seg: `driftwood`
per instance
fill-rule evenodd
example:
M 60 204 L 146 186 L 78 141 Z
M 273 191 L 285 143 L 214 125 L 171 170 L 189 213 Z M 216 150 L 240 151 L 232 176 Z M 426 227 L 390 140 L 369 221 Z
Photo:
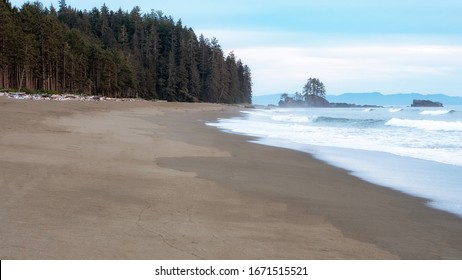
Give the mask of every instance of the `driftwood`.
M 137 99 L 129 98 L 114 98 L 95 96 L 84 96 L 68 94 L 62 95 L 54 94 L 56 95 L 36 94 L 28 94 L 21 92 L 16 92 L 8 93 L 2 92 L 4 93 L 0 93 L 0 96 L 5 96 L 9 98 L 15 99 L 26 100 L 48 100 L 65 101 L 69 101 L 73 100 L 78 101 L 134 101 Z

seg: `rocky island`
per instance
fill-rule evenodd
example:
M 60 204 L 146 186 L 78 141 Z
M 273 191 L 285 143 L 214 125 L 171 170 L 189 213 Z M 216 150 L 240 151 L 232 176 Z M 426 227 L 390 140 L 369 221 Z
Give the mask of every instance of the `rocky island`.
M 436 102 L 428 100 L 420 100 L 414 99 L 412 105 L 411 103 L 411 107 L 444 107 L 442 103 L 438 102 Z
M 333 103 L 322 97 L 314 95 L 309 95 L 305 97 L 305 98 L 301 100 L 283 95 L 278 103 L 279 107 L 315 107 L 320 108 L 318 107 L 325 108 L 379 108 L 383 106 L 371 105 L 362 105 L 346 103 Z
M 372 107 L 376 108 L 382 106 L 372 105 L 361 105 L 345 103 L 333 103 L 329 102 L 326 98 L 326 92 L 324 84 L 320 80 L 316 78 L 309 78 L 307 82 L 303 88 L 303 94 L 296 92 L 293 97 L 286 93 L 282 94 L 279 103 L 279 107 L 311 107 L 334 108 L 343 108 Z

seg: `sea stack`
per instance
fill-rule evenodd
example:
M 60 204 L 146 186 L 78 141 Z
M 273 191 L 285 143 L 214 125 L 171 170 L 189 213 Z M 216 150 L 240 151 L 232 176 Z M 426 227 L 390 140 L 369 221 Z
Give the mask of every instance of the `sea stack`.
M 428 100 L 418 100 L 414 99 L 412 105 L 411 103 L 411 107 L 443 107 L 443 104 L 439 102 L 436 102 Z

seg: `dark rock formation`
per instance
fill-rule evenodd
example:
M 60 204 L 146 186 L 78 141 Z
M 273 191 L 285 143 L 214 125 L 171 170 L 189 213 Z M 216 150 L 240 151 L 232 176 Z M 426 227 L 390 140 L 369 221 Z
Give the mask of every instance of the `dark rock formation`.
M 411 107 L 443 107 L 443 104 L 439 102 L 436 102 L 428 100 L 420 100 L 414 99 L 412 105 L 411 103 Z
M 305 98 L 306 105 L 309 107 L 329 107 L 329 103 L 325 98 L 318 96 L 314 95 L 310 95 Z
M 345 103 L 330 103 L 329 101 L 322 97 L 314 95 L 309 95 L 303 100 L 295 100 L 289 97 L 284 99 L 280 99 L 279 106 L 282 107 L 310 107 L 333 108 L 359 108 L 357 107 L 364 108 L 364 107 L 371 108 L 379 108 L 382 106 L 370 105 L 361 105 Z

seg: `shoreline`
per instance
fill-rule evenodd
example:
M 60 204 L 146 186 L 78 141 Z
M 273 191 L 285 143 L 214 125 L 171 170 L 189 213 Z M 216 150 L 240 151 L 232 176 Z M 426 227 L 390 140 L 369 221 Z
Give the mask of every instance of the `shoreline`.
M 374 244 L 404 259 L 444 259 L 448 258 L 441 255 L 431 236 L 447 238 L 454 250 L 451 258 L 460 259 L 462 255 L 462 239 L 457 232 L 462 229 L 462 220 L 458 215 L 428 206 L 428 200 L 387 187 L 370 182 L 350 174 L 349 170 L 335 166 L 321 159 L 316 158 L 312 153 L 286 148 L 274 146 L 253 142 L 259 138 L 226 132 L 214 127 L 206 126 L 204 120 L 202 128 L 223 134 L 221 138 L 214 137 L 214 140 L 220 139 L 216 145 L 221 147 L 224 143 L 228 149 L 233 149 L 236 145 L 234 141 L 243 141 L 247 147 L 244 152 L 237 154 L 236 166 L 245 161 L 249 167 L 246 173 L 241 166 L 235 173 L 239 174 L 245 173 L 245 179 L 254 182 L 260 179 L 251 173 L 260 161 L 254 165 L 253 154 L 249 151 L 256 149 L 255 155 L 277 153 L 277 156 L 269 156 L 269 158 L 282 159 L 282 155 L 295 158 L 295 164 L 306 161 L 307 167 L 316 171 L 303 173 L 307 169 L 299 168 L 302 176 L 312 178 L 321 175 L 321 179 L 315 180 L 318 188 L 327 183 L 329 189 L 324 192 L 320 190 L 305 190 L 301 187 L 294 187 L 295 192 L 290 193 L 283 191 L 287 186 L 283 180 L 279 180 L 273 176 L 263 179 L 268 184 L 279 184 L 279 188 L 268 188 L 264 186 L 260 189 L 247 191 L 244 187 L 235 185 L 237 180 L 227 179 L 217 174 L 213 167 L 219 166 L 217 158 L 206 165 L 206 158 L 199 164 L 200 168 L 191 168 L 196 160 L 187 161 L 176 159 L 160 160 L 161 166 L 187 171 L 193 171 L 206 178 L 210 178 L 236 191 L 283 201 L 287 203 L 299 204 L 301 208 L 306 207 L 305 211 L 318 215 L 341 230 L 344 235 L 353 239 Z M 355 195 L 346 190 L 341 190 L 331 186 L 332 183 L 343 184 L 349 187 L 354 187 Z M 300 179 L 294 170 L 294 162 L 282 163 L 290 166 L 291 179 Z M 444 232 L 449 228 L 437 229 L 440 225 L 439 221 L 446 221 L 450 223 L 449 229 L 450 233 Z M 404 224 L 405 229 L 399 229 L 392 223 L 401 223 L 407 220 L 415 225 Z M 347 198 L 352 200 L 338 203 L 339 194 L 333 194 L 337 191 L 342 191 L 341 198 Z M 374 201 L 379 201 L 383 204 L 390 203 L 390 207 L 378 208 Z M 379 214 L 379 211 L 393 210 L 392 213 Z M 363 205 L 359 205 L 369 198 L 374 198 L 373 202 L 369 201 Z M 420 233 L 424 232 L 421 239 L 412 233 Z M 335 197 L 327 201 L 318 201 L 326 199 L 330 195 Z M 400 233 L 399 239 L 394 233 L 394 229 Z M 307 197 L 312 194 L 317 194 L 315 198 Z M 371 219 L 372 214 L 367 210 L 375 210 Z M 306 197 L 299 197 L 304 191 Z M 357 209 L 348 211 L 348 207 Z M 209 118 L 209 122 L 217 119 Z M 393 229 L 389 229 L 388 221 Z M 394 240 L 389 242 L 388 237 Z M 228 163 L 227 168 L 232 169 Z M 320 174 L 314 174 L 319 170 Z M 405 214 L 404 218 L 399 216 Z
M 425 206 L 454 216 L 462 220 L 462 215 L 455 207 L 451 208 L 446 204 L 442 205 L 441 201 L 428 195 L 413 187 L 413 185 L 420 186 L 425 189 L 441 182 L 432 180 L 431 176 L 438 175 L 431 168 L 440 168 L 444 166 L 452 170 L 444 172 L 446 176 L 455 176 L 457 173 L 456 169 L 460 169 L 460 167 L 438 162 L 434 162 L 423 159 L 402 156 L 386 152 L 362 150 L 357 150 L 349 148 L 337 147 L 328 147 L 312 145 L 300 145 L 296 148 L 276 144 L 269 140 L 265 139 L 257 139 L 255 143 L 297 151 L 308 154 L 316 159 L 321 161 L 331 166 L 336 167 L 361 180 L 380 187 L 389 189 L 424 201 Z M 406 161 L 415 165 L 397 170 L 392 164 L 401 161 Z M 349 165 L 345 164 L 343 160 L 336 158 L 337 156 L 346 158 L 356 156 L 353 168 Z M 406 183 L 409 174 L 419 174 L 417 178 L 413 177 L 414 183 L 411 185 Z M 379 157 L 387 163 L 376 161 L 374 157 Z M 388 177 L 393 178 L 395 181 L 389 181 Z
M 205 125 L 205 121 L 239 114 L 237 107 L 221 105 L 138 102 L 122 103 L 105 103 L 13 101 L 0 98 L 0 133 L 0 146 L 4 152 L 0 157 L 0 187 L 3 193 L 0 205 L 0 259 L 396 259 L 460 259 L 462 255 L 462 220 L 423 205 L 422 200 L 362 181 L 305 153 L 251 143 L 248 137 L 226 133 Z
M 448 148 L 457 146 L 460 131 L 448 132 L 436 125 L 441 123 L 436 122 L 434 128 L 431 120 L 425 128 L 406 128 L 387 126 L 392 120 L 401 119 L 407 120 L 418 119 L 423 115 L 435 116 L 415 121 L 424 125 L 428 118 L 437 119 L 447 126 L 455 124 L 460 115 L 453 115 L 450 110 L 440 111 L 419 111 L 399 109 L 399 116 L 392 110 L 375 110 L 371 112 L 350 109 L 333 112 L 318 109 L 308 110 L 266 110 L 258 109 L 253 111 L 245 110 L 242 117 L 221 119 L 207 124 L 230 133 L 259 137 L 254 142 L 270 146 L 286 148 L 308 153 L 328 164 L 347 170 L 349 174 L 371 183 L 387 187 L 417 197 L 429 200 L 428 206 L 455 214 L 462 219 L 462 198 L 458 187 L 462 178 L 462 163 L 457 155 L 461 153 L 460 149 Z

